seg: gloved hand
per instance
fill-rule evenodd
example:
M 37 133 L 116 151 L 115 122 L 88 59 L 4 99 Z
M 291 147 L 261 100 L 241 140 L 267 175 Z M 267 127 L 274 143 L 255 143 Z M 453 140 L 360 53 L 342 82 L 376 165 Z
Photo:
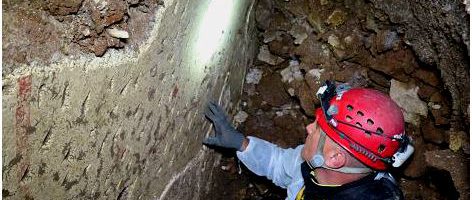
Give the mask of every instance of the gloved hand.
M 233 148 L 241 151 L 242 145 L 244 138 L 243 134 L 236 130 L 227 119 L 224 112 L 221 107 L 213 102 L 209 102 L 205 111 L 205 116 L 210 119 L 214 126 L 215 130 L 215 136 L 211 136 L 204 139 L 203 143 L 207 145 L 213 145 L 228 148 Z

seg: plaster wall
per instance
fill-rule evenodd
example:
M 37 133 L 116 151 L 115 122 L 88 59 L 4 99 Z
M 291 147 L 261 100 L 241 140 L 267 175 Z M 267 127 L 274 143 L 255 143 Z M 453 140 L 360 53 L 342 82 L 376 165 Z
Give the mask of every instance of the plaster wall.
M 217 158 L 201 144 L 201 139 L 212 131 L 210 125 L 203 116 L 204 105 L 210 98 L 229 108 L 236 106 L 240 95 L 246 68 L 252 61 L 255 49 L 252 13 L 253 1 L 229 1 L 231 18 L 227 26 L 222 26 L 212 41 L 217 41 L 216 49 L 203 58 L 201 36 L 210 32 L 201 31 L 205 16 L 212 4 L 211 0 L 198 1 L 186 0 L 177 1 L 166 0 L 163 8 L 157 10 L 154 28 L 148 41 L 137 50 L 110 50 L 101 58 L 90 54 L 77 56 L 61 57 L 51 64 L 43 65 L 34 63 L 15 67 L 11 73 L 3 74 L 2 117 L 3 199 L 195 199 L 208 190 L 208 184 Z

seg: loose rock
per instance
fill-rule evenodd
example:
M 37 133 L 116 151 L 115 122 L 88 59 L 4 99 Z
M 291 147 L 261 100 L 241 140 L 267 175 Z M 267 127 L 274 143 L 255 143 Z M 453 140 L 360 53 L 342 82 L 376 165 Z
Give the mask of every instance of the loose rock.
M 260 0 L 262 1 L 258 1 L 256 6 L 255 13 L 255 18 L 257 27 L 264 30 L 268 29 L 270 26 L 271 14 L 272 16 L 273 10 L 273 1 L 269 0 Z
M 337 36 L 335 35 L 330 35 L 328 38 L 328 42 L 333 48 L 338 49 L 343 49 L 345 48 L 341 43 Z
M 315 78 L 316 80 L 320 80 L 321 76 L 321 74 L 326 70 L 322 69 L 310 69 L 312 70 L 308 71 L 308 74 Z
M 389 51 L 376 57 L 375 59 L 371 60 L 369 65 L 367 66 L 375 70 L 380 71 L 395 78 L 395 79 L 399 80 L 403 82 L 408 82 L 409 78 L 408 74 L 414 71 L 418 66 L 418 65 L 413 54 L 410 50 L 400 50 L 398 51 Z
M 324 33 L 325 31 L 323 23 L 318 13 L 319 12 L 313 12 L 309 14 L 307 19 L 309 23 L 313 28 L 313 30 L 317 33 Z
M 294 54 L 295 54 L 300 56 L 300 60 L 306 65 L 310 66 L 317 65 L 321 64 L 331 59 L 331 52 L 327 44 L 323 44 L 320 42 L 315 39 L 317 38 L 312 35 L 310 35 L 307 39 L 294 50 Z
M 259 52 L 258 57 L 257 55 L 258 60 L 265 62 L 271 65 L 276 65 L 283 62 L 285 60 L 277 56 L 271 54 L 269 50 L 267 45 L 262 45 Z
M 245 79 L 247 84 L 258 84 L 260 80 L 262 77 L 263 72 L 260 70 L 256 68 L 250 68 L 248 73 L 247 74 Z
M 257 84 L 257 89 L 261 95 L 264 101 L 266 101 L 269 105 L 277 107 L 282 105 L 286 103 L 289 99 L 289 95 L 285 92 L 284 87 L 281 81 L 281 77 L 277 74 L 271 74 L 262 78 L 259 84 L 258 86 Z
M 393 31 L 387 30 L 382 30 L 377 33 L 377 34 L 375 42 L 375 47 L 377 51 L 379 53 L 394 49 L 398 49 L 398 48 L 400 44 L 400 39 L 397 33 Z
M 282 34 L 268 44 L 270 52 L 285 59 L 286 59 L 293 55 L 294 41 L 290 36 L 286 34 Z
M 332 48 L 332 50 L 337 59 L 340 60 L 344 59 L 346 56 L 347 55 L 345 49 L 346 49 L 344 45 L 339 39 L 336 35 L 330 35 L 328 38 L 328 44 L 330 44 Z
M 365 26 L 368 30 L 376 32 L 378 32 L 378 26 L 375 21 L 374 16 L 368 15 L 366 18 L 366 22 Z
M 283 12 L 273 12 L 275 13 L 271 15 L 270 27 L 269 25 L 268 30 L 276 30 L 289 31 L 292 25 Z
M 295 60 L 291 60 L 288 67 L 282 70 L 280 73 L 282 76 L 282 82 L 287 82 L 289 83 L 293 81 L 294 80 L 300 81 L 303 80 L 303 75 L 300 70 L 299 66 L 299 62 Z
M 295 44 L 299 45 L 300 44 L 308 37 L 308 35 L 303 27 L 299 26 L 293 26 L 289 33 L 295 38 L 294 43 Z
M 434 122 L 430 121 L 427 121 L 421 128 L 422 133 L 425 141 L 430 142 L 437 144 L 442 144 L 444 141 L 444 131 L 434 126 Z
M 429 102 L 428 105 L 431 109 L 435 110 L 439 110 L 441 107 L 441 105 L 440 104 L 436 104 L 432 102 Z
M 468 146 L 469 142 L 467 140 L 467 135 L 465 132 L 461 131 L 457 132 L 453 131 L 449 131 L 448 133 L 449 137 L 449 147 L 452 151 L 456 152 L 463 148 L 464 146 Z
M 312 117 L 314 117 L 315 103 L 315 98 L 314 94 L 315 92 L 311 90 L 310 89 L 306 83 L 302 82 L 300 84 L 299 82 L 299 87 L 297 87 L 296 94 L 300 102 L 300 105 L 303 110 L 305 115 Z
M 328 24 L 334 27 L 335 27 L 339 26 L 345 22 L 346 18 L 346 13 L 340 10 L 334 10 L 333 12 L 328 18 L 326 22 Z
M 406 122 L 411 123 L 418 126 L 420 120 L 419 115 L 426 117 L 428 113 L 428 111 L 426 103 L 420 100 L 417 94 L 419 88 L 416 86 L 409 86 L 408 84 L 402 83 L 393 79 L 392 78 L 390 86 L 390 96 L 402 109 Z
M 48 4 L 47 9 L 51 14 L 51 15 L 55 15 L 64 16 L 75 13 L 77 13 L 81 5 L 83 0 L 70 0 L 66 1 L 60 0 L 48 0 L 47 3 Z
M 129 35 L 127 31 L 121 30 L 114 28 L 110 28 L 112 29 L 107 29 L 107 33 L 111 36 L 115 38 L 125 39 L 129 38 Z
M 386 77 L 383 75 L 379 73 L 374 71 L 375 70 L 369 70 L 368 73 L 368 78 L 373 82 L 383 87 L 385 87 L 389 88 L 390 86 L 390 80 Z
M 263 34 L 263 39 L 264 37 L 263 41 L 264 43 L 268 43 L 274 40 L 279 40 L 281 39 L 281 35 L 285 33 L 286 32 L 274 30 L 266 30 Z
M 243 111 L 239 111 L 234 117 L 234 119 L 237 123 L 241 123 L 245 122 L 248 117 L 248 114 L 247 113 Z

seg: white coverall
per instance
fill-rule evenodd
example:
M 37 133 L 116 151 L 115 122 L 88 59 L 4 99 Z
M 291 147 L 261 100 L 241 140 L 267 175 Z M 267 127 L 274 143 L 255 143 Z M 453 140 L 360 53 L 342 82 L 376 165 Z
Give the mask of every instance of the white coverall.
M 290 148 L 286 149 L 281 148 L 267 141 L 254 137 L 248 137 L 250 141 L 244 152 L 237 151 L 237 156 L 251 171 L 260 176 L 265 176 L 269 179 L 276 185 L 288 190 L 287 191 L 287 200 L 294 200 L 300 189 L 304 186 L 304 182 L 301 171 L 301 165 L 304 161 L 300 154 L 304 145 L 297 146 L 295 149 Z

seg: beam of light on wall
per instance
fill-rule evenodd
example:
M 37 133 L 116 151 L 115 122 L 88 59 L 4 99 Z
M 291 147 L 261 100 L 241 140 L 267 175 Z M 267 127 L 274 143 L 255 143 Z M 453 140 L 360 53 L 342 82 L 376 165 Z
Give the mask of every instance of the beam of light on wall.
M 225 35 L 229 34 L 225 32 L 227 32 L 230 26 L 232 19 L 233 12 L 236 0 L 211 0 L 203 17 L 200 23 L 195 49 L 195 54 L 197 57 L 198 64 L 202 65 L 206 65 L 207 63 L 214 54 L 219 51 L 220 47 L 225 40 Z

